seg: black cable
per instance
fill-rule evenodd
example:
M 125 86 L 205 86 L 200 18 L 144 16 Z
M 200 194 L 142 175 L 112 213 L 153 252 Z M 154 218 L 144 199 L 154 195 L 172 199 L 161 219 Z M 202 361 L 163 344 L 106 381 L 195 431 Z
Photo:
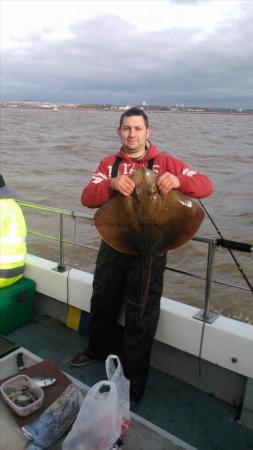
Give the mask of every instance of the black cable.
M 72 216 L 74 223 L 74 230 L 72 242 L 72 247 L 71 251 L 70 264 L 68 265 L 67 276 L 67 288 L 66 311 L 66 318 L 65 322 L 67 322 L 68 315 L 69 311 L 69 301 L 70 297 L 69 286 L 70 270 L 73 268 L 72 264 L 73 252 L 73 248 L 76 243 L 77 226 L 77 222 L 76 218 L 73 213 L 75 212 L 73 211 L 71 216 Z
M 198 371 L 199 379 L 201 379 L 201 374 L 202 376 L 201 369 L 201 365 L 202 359 L 201 359 L 203 343 L 205 327 L 206 323 L 206 317 L 203 317 L 203 323 L 201 331 L 200 346 L 198 358 Z

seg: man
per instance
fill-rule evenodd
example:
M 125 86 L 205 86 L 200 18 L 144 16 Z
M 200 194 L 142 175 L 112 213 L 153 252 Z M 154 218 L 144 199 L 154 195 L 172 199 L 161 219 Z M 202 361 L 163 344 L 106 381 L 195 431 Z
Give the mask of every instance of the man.
M 0 288 L 6 287 L 18 281 L 23 276 L 26 253 L 26 235 L 27 233 L 25 221 L 21 208 L 12 197 L 16 196 L 15 191 L 5 185 L 4 179 L 2 175 L 0 175 L 0 255 Z
M 160 307 L 160 302 L 163 286 L 163 278 L 166 262 L 166 252 L 153 258 L 147 303 L 143 316 L 139 317 L 136 313 L 140 301 L 141 257 L 121 253 L 113 249 L 102 241 L 97 259 L 93 285 L 93 294 L 91 300 L 91 305 L 89 331 L 89 347 L 85 352 L 77 355 L 69 362 L 76 367 L 81 366 L 95 359 L 105 359 L 110 352 L 116 322 L 123 300 L 125 304 L 124 348 L 122 361 L 125 375 L 130 381 L 130 397 L 132 406 L 139 402 L 144 392 L 149 369 L 151 349 L 159 319 Z M 178 189 L 183 193 L 191 197 L 200 198 L 209 196 L 212 191 L 212 184 L 206 176 L 189 168 L 185 163 L 168 154 L 162 153 L 149 141 L 150 129 L 147 114 L 140 108 L 131 108 L 122 114 L 118 131 L 122 146 L 117 154 L 111 155 L 102 160 L 88 185 L 83 189 L 81 200 L 83 205 L 92 208 L 96 208 L 111 198 L 117 191 L 126 196 L 131 196 L 135 188 L 135 184 L 130 175 L 142 167 L 147 167 L 158 173 L 157 187 L 161 195 L 165 195 L 172 189 Z

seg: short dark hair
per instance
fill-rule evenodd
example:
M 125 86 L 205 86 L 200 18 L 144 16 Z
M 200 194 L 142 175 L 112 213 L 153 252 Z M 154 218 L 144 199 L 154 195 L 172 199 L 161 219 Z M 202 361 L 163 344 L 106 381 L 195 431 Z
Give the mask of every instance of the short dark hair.
M 119 128 L 121 128 L 123 121 L 125 117 L 138 116 L 142 116 L 145 124 L 148 129 L 149 127 L 149 121 L 147 116 L 143 109 L 136 107 L 132 107 L 127 110 L 121 115 L 120 120 Z

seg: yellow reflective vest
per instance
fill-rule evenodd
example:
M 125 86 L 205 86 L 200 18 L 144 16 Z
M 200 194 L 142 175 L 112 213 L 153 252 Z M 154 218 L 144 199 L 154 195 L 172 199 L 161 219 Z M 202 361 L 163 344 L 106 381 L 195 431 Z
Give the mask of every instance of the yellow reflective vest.
M 26 254 L 26 238 L 27 232 L 25 220 L 21 209 L 14 199 L 6 198 L 0 198 L 0 288 L 8 286 L 14 283 L 22 277 L 24 272 L 24 266 Z

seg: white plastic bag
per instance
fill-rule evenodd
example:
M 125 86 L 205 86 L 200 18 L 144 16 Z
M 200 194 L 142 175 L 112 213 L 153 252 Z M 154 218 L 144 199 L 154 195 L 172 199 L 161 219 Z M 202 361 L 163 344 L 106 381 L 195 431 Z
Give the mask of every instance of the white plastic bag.
M 130 416 L 130 402 L 129 398 L 130 384 L 129 380 L 125 378 L 122 366 L 118 356 L 114 355 L 109 355 L 107 358 L 105 363 L 107 376 L 109 381 L 115 384 L 117 391 L 117 396 L 118 410 L 122 417 L 129 418 Z
M 50 447 L 62 437 L 70 427 L 78 414 L 84 397 L 80 389 L 72 383 L 70 383 L 59 397 L 34 421 L 30 424 L 22 426 L 22 431 L 31 443 L 27 448 L 28 450 L 42 449 L 46 449 Z
M 100 381 L 90 388 L 82 403 L 80 410 L 71 430 L 65 439 L 62 446 L 62 450 L 109 450 L 113 445 L 121 433 L 122 416 L 119 414 L 118 407 L 117 391 L 116 384 L 110 381 Z
M 106 360 L 106 371 L 108 379 L 111 382 L 116 386 L 117 392 L 117 407 L 118 413 L 121 418 L 121 432 L 119 436 L 112 449 L 122 448 L 124 445 L 126 437 L 130 424 L 130 401 L 129 397 L 130 393 L 130 382 L 124 375 L 123 369 L 120 361 L 117 355 L 109 355 Z

